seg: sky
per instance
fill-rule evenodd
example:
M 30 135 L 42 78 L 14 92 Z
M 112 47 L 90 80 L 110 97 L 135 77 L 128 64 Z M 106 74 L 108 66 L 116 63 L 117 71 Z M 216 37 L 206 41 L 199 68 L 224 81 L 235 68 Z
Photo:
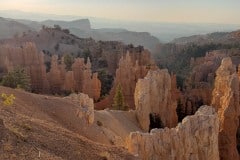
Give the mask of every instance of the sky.
M 212 23 L 235 24 L 240 24 L 240 0 L 0 0 L 0 10 L 17 10 L 29 12 L 42 13 L 47 13 L 61 15 L 71 15 L 78 16 L 95 17 L 102 18 L 120 20 L 136 21 L 163 22 L 168 22 L 191 23 Z

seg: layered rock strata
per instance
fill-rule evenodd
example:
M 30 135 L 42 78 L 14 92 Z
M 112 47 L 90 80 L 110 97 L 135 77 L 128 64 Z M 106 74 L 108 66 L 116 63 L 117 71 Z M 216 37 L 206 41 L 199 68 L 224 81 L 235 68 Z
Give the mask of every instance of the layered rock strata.
M 170 128 L 158 129 L 154 129 L 149 133 L 131 132 L 129 137 L 127 140 L 127 146 L 129 151 L 136 156 L 137 156 L 144 160 L 149 160 L 147 159 L 156 160 L 162 159 L 167 160 L 171 160 L 175 159 L 182 160 L 191 160 L 189 159 L 198 160 L 219 160 L 218 143 L 218 136 L 219 124 L 218 117 L 215 111 L 215 109 L 209 106 L 203 106 L 192 116 L 187 116 L 176 128 L 168 129 Z

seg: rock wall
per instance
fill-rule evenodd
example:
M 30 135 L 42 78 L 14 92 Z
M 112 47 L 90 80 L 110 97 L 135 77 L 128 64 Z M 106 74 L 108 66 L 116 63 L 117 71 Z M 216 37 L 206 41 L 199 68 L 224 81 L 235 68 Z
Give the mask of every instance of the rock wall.
M 203 106 L 194 114 L 196 115 L 186 117 L 176 128 L 168 129 L 170 128 L 160 129 L 154 129 L 149 133 L 132 132 L 127 140 L 127 146 L 129 151 L 133 154 L 139 157 L 144 160 L 157 160 L 161 159 L 166 160 L 171 160 L 175 159 L 180 160 L 219 160 L 218 143 L 218 136 L 219 124 L 218 117 L 215 111 L 212 107 L 208 106 Z
M 176 99 L 172 96 L 171 77 L 168 71 L 169 70 L 164 69 L 162 70 L 158 70 L 154 71 L 150 70 L 147 75 L 144 79 L 139 79 L 136 85 L 136 87 L 134 97 L 135 101 L 136 111 L 137 118 L 143 130 L 147 131 L 149 130 L 150 120 L 149 118 L 150 114 L 154 114 L 159 115 L 164 127 L 175 127 L 177 124 L 177 112 L 176 114 L 177 103 Z
M 230 159 L 237 160 L 239 157 L 237 149 L 237 139 L 236 141 L 237 130 L 239 126 L 239 118 L 240 114 L 239 101 L 239 79 L 235 67 L 232 62 L 230 57 L 222 59 L 221 66 L 217 69 L 216 73 L 216 77 L 215 81 L 214 88 L 212 95 L 212 106 L 216 108 L 220 122 L 219 135 L 219 143 L 220 157 L 222 160 L 226 160 Z

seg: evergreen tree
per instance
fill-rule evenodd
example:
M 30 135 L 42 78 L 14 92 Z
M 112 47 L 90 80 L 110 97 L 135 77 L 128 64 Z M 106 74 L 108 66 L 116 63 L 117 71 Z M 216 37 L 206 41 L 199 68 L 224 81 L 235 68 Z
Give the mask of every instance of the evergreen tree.
M 15 69 L 7 74 L 7 75 L 4 76 L 2 80 L 2 85 L 7 87 L 16 88 L 21 88 L 25 90 L 30 90 L 30 78 L 26 73 L 24 69 L 20 68 L 17 68 Z
M 68 54 L 67 53 L 64 57 L 64 62 L 66 66 L 66 70 L 69 71 L 72 69 L 72 65 L 74 62 L 74 57 L 72 55 Z
M 121 110 L 125 110 L 124 97 L 123 98 L 122 88 L 120 84 L 118 84 L 114 98 L 114 104 L 113 105 L 114 109 Z

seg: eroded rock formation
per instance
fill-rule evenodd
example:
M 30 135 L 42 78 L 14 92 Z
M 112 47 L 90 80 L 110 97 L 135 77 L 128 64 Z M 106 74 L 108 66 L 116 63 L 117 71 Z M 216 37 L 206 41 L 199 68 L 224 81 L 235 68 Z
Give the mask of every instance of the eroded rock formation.
M 58 65 L 58 56 L 54 55 L 55 56 L 52 56 L 51 64 L 51 68 L 49 73 L 47 74 L 48 76 L 48 80 L 50 85 L 50 89 L 52 93 L 60 93 L 62 84 L 63 82 L 62 83 L 61 73 L 60 69 Z
M 90 59 L 88 57 L 88 60 L 86 64 L 84 63 L 84 59 L 82 58 L 77 58 L 73 64 L 72 66 L 73 74 L 75 82 L 75 91 L 80 92 L 86 93 L 87 94 L 92 98 L 94 98 L 94 100 L 98 100 L 100 96 L 101 87 L 101 83 L 98 77 L 97 73 L 92 74 L 91 67 Z
M 30 77 L 32 90 L 36 92 L 43 92 L 43 91 L 48 89 L 49 86 L 47 81 L 46 68 L 44 64 L 44 57 L 43 53 L 38 53 L 35 44 L 31 43 L 26 43 L 20 47 L 13 47 L 8 45 L 4 45 L 0 46 L 0 70 L 1 74 L 5 74 L 10 71 L 17 67 L 21 67 L 24 68 Z
M 156 115 L 159 116 L 160 120 L 163 124 L 162 128 L 163 127 L 175 127 L 177 124 L 177 115 L 176 111 L 177 103 L 176 99 L 172 96 L 171 78 L 170 75 L 166 69 L 162 69 L 164 70 L 158 70 L 154 71 L 150 70 L 147 75 L 144 79 L 139 79 L 136 85 L 136 87 L 134 97 L 135 101 L 136 111 L 137 118 L 143 130 L 147 131 L 151 128 L 149 128 L 150 122 L 150 114 Z
M 134 102 L 134 92 L 137 81 L 139 78 L 143 78 L 147 73 L 150 69 L 155 69 L 156 67 L 152 61 L 151 62 L 150 54 L 148 51 L 144 50 L 144 51 L 137 53 L 139 52 L 129 52 L 119 60 L 118 68 L 116 71 L 116 78 L 115 76 L 113 87 L 110 93 L 110 103 L 112 103 L 116 90 L 117 86 L 119 85 L 121 86 L 125 102 L 125 105 L 132 109 L 136 108 L 135 107 Z
M 76 114 L 87 124 L 92 124 L 94 121 L 94 103 L 92 98 L 89 98 L 89 96 L 85 94 L 81 93 L 77 94 L 71 94 L 70 96 L 66 97 L 68 99 L 75 104 L 79 106 L 79 108 Z
M 83 58 L 77 58 L 72 66 L 72 71 L 66 71 L 66 66 L 64 63 L 64 59 L 59 60 L 57 55 L 53 55 L 51 59 L 51 66 L 50 71 L 46 74 L 46 67 L 44 63 L 44 53 L 38 53 L 35 44 L 31 43 L 27 43 L 19 47 L 13 47 L 8 45 L 4 45 L 0 46 L 0 76 L 1 76 L 12 70 L 17 67 L 21 67 L 25 69 L 31 80 L 31 88 L 34 92 L 41 93 L 61 93 L 66 91 L 69 92 L 81 92 L 87 94 L 95 100 L 99 100 L 101 88 L 101 83 L 99 79 L 97 73 L 92 74 L 91 65 L 89 58 L 85 65 Z
M 183 117 L 194 114 L 198 108 L 202 105 L 209 105 L 211 104 L 212 96 L 212 92 L 214 88 L 214 83 L 216 75 L 216 71 L 221 64 L 222 59 L 229 56 L 233 60 L 233 64 L 237 65 L 240 63 L 240 59 L 238 55 L 239 55 L 240 51 L 240 50 L 236 49 L 232 49 L 228 50 L 224 49 L 225 50 L 216 50 L 206 53 L 205 57 L 192 58 L 190 63 L 191 65 L 191 71 L 184 83 L 186 87 L 184 89 L 183 94 L 180 100 L 181 100 L 179 105 L 178 103 L 178 107 L 182 114 L 180 115 Z
M 154 129 L 149 133 L 132 132 L 127 140 L 127 146 L 129 151 L 133 154 L 140 157 L 141 159 L 146 160 L 150 159 L 153 160 L 157 160 L 161 159 L 166 160 L 171 160 L 175 159 L 182 160 L 219 160 L 218 143 L 218 136 L 219 124 L 218 117 L 215 111 L 215 109 L 209 106 L 203 106 L 194 114 L 196 115 L 186 117 L 176 128 L 168 129 L 170 128 L 160 129 Z
M 219 135 L 219 143 L 220 157 L 222 160 L 235 159 L 237 160 L 239 157 L 237 149 L 236 138 L 237 130 L 239 126 L 239 119 L 238 119 L 240 114 L 239 101 L 239 80 L 238 75 L 237 75 L 235 66 L 232 63 L 231 58 L 228 57 L 223 59 L 221 65 L 217 70 L 216 72 L 216 76 L 213 93 L 212 94 L 213 98 L 212 99 L 212 106 L 216 108 L 220 122 Z

